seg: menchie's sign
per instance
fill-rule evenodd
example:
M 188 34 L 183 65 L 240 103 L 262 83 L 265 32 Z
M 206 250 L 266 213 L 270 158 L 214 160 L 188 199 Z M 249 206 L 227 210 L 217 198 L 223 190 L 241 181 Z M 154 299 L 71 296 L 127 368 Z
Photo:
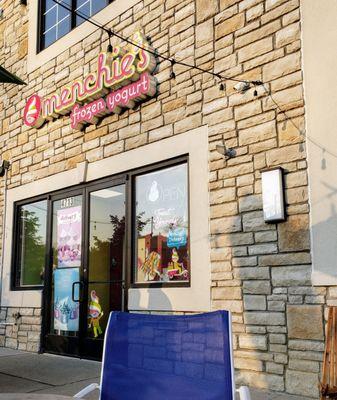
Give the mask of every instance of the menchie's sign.
M 89 74 L 82 79 L 74 82 L 69 86 L 64 87 L 58 92 L 42 98 L 37 94 L 32 95 L 26 103 L 23 117 L 25 125 L 38 128 L 47 120 L 51 120 L 62 115 L 70 114 L 72 128 L 77 129 L 81 128 L 84 124 L 97 123 L 98 119 L 107 114 L 113 113 L 120 114 L 123 108 L 133 108 L 136 102 L 142 101 L 149 96 L 154 96 L 156 92 L 156 80 L 151 74 L 156 66 L 156 59 L 152 54 L 144 49 L 149 49 L 149 45 L 139 31 L 132 36 L 132 42 L 143 48 L 132 45 L 128 45 L 124 47 L 115 46 L 112 53 L 99 53 L 97 61 L 97 72 Z

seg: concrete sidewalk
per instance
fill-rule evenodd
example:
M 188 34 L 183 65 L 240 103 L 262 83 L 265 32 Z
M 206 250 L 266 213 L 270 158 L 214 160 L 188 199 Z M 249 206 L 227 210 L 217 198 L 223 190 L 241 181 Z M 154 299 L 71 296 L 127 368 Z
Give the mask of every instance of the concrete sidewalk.
M 94 382 L 99 383 L 101 366 L 101 363 L 97 362 L 66 357 L 57 356 L 46 354 L 41 355 L 8 349 L 4 348 L 0 348 L 0 393 L 33 393 L 57 395 L 65 395 L 72 396 L 89 384 Z M 252 400 L 305 400 L 302 397 L 283 395 L 251 390 Z M 92 400 L 98 400 L 98 391 L 95 391 L 85 398 Z M 19 395 L 16 399 L 21 399 Z

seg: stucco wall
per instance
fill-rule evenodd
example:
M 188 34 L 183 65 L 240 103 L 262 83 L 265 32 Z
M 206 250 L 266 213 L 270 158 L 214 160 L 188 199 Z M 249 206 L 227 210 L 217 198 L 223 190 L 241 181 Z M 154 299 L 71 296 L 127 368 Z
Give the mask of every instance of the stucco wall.
M 313 283 L 319 285 L 337 285 L 337 280 L 337 144 L 337 102 L 336 77 L 337 53 L 336 49 L 337 31 L 336 17 L 337 13 L 337 2 L 333 0 L 327 0 L 319 2 L 312 0 L 304 0 L 301 5 L 303 20 L 302 24 L 303 46 L 304 84 L 307 116 L 306 121 L 306 131 L 308 155 L 311 216 L 311 226 L 313 261 Z

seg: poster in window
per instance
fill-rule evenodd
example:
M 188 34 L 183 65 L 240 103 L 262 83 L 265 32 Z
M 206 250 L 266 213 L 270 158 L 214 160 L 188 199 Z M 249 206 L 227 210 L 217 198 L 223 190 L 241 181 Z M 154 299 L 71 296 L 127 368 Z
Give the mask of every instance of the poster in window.
M 58 268 L 66 268 L 79 267 L 81 264 L 81 224 L 81 206 L 80 206 L 57 210 L 57 242 L 58 264 Z
M 72 301 L 72 289 L 73 283 L 79 281 L 79 268 L 64 268 L 54 270 L 54 329 L 56 330 L 77 332 L 79 328 L 79 303 Z M 78 289 L 78 285 L 75 285 L 74 296 L 76 300 L 79 296 Z
M 172 282 L 177 281 L 188 282 L 189 278 L 189 242 L 188 194 L 187 163 L 144 174 L 136 177 L 136 251 L 135 258 L 136 272 L 135 277 L 137 283 L 166 282 Z

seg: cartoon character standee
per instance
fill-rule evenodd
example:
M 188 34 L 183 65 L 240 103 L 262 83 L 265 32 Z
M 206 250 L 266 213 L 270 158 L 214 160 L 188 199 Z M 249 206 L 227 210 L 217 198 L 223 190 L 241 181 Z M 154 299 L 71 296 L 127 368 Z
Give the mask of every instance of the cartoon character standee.
M 100 322 L 99 322 L 104 313 L 103 312 L 100 304 L 99 303 L 99 299 L 97 295 L 95 290 L 91 290 L 91 300 L 89 304 L 89 316 L 88 314 L 89 322 L 88 327 L 93 329 L 94 337 L 97 338 L 99 334 L 100 335 L 102 334 L 102 330 L 100 326 Z
M 188 270 L 184 267 L 183 263 L 179 263 L 179 256 L 177 251 L 175 247 L 172 250 L 172 257 L 171 255 L 172 262 L 169 263 L 167 273 L 170 280 L 171 280 L 175 277 L 182 277 L 187 280 L 188 274 Z

